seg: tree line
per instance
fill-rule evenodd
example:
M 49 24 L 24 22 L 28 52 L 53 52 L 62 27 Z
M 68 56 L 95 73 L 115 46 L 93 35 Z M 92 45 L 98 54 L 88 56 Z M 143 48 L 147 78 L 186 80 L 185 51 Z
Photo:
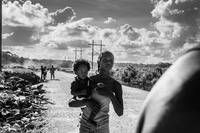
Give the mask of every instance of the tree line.
M 161 76 L 171 65 L 170 63 L 159 63 L 157 64 L 131 64 L 126 67 L 117 68 L 117 69 L 111 72 L 111 76 L 122 83 L 122 84 L 127 85 L 133 87 L 139 88 L 145 90 L 150 91 L 153 86 L 158 80 Z
M 139 88 L 145 90 L 150 91 L 153 86 L 161 76 L 171 65 L 170 63 L 147 64 L 146 64 L 126 63 L 115 63 L 115 67 L 116 69 L 111 72 L 111 76 L 117 80 L 121 83 L 129 86 Z M 22 66 L 25 65 L 32 69 L 40 69 L 41 65 L 49 67 L 51 67 L 51 65 L 54 65 L 57 69 L 65 71 L 65 68 L 72 68 L 73 64 L 73 61 L 69 60 L 62 60 L 42 59 L 32 59 L 32 60 L 28 58 L 20 57 L 10 52 L 4 52 L 3 50 L 2 55 L 2 61 L 3 67 L 12 63 L 18 64 Z M 94 63 L 95 67 L 96 69 L 96 63 Z
M 9 67 L 13 67 L 12 63 L 13 65 L 14 63 L 15 68 L 16 66 L 20 67 L 19 66 L 32 69 L 39 69 L 41 65 L 44 66 L 51 67 L 49 66 L 53 65 L 57 68 L 59 69 L 64 68 L 71 68 L 73 64 L 73 61 L 67 60 L 60 60 L 44 59 L 32 59 L 21 57 L 20 57 L 17 55 L 10 53 L 12 52 L 7 51 L 3 51 L 2 54 L 2 67 L 4 68 Z

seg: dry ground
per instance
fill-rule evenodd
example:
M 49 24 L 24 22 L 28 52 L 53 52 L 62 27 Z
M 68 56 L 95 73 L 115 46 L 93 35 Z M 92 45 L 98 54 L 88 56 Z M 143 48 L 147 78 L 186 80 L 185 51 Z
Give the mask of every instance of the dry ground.
M 50 74 L 48 73 L 47 77 L 48 81 L 44 83 L 44 88 L 47 92 L 45 96 L 49 98 L 49 101 L 55 103 L 46 105 L 48 107 L 48 111 L 46 113 L 45 119 L 47 124 L 45 125 L 43 130 L 41 131 L 44 133 L 78 133 L 78 131 L 79 115 L 81 110 L 78 108 L 71 108 L 68 106 L 68 102 L 71 97 L 72 97 L 70 93 L 70 84 L 73 80 L 74 79 L 74 75 L 63 72 L 56 71 L 55 75 L 57 79 L 53 80 L 49 80 L 50 78 Z M 111 104 L 110 111 L 110 129 L 111 133 L 134 133 L 139 112 L 140 112 L 141 106 L 144 100 L 148 93 L 148 92 L 133 88 L 124 86 L 123 87 L 124 111 L 124 115 L 120 117 L 117 116 L 114 111 L 112 106 Z

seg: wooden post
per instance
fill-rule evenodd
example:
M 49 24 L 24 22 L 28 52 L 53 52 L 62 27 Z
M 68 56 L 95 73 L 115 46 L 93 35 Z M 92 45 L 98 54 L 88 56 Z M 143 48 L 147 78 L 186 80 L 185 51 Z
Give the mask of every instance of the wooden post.
M 81 48 L 82 49 L 78 50 L 76 47 L 74 51 L 75 51 L 75 61 L 77 58 L 77 51 L 81 51 L 80 52 L 80 57 L 82 60 L 82 51 L 85 51 Z
M 92 40 L 92 70 L 93 68 L 93 62 L 94 50 L 94 40 Z
M 92 40 L 92 44 L 88 44 L 91 45 L 92 45 L 92 70 L 93 68 L 93 64 L 94 50 L 94 46 L 100 46 L 100 52 L 102 52 L 102 47 L 106 45 L 102 45 L 102 40 L 100 44 L 94 42 L 96 41 Z
M 80 56 L 82 60 L 82 53 L 83 49 L 81 47 L 80 52 Z
M 74 52 L 75 50 L 75 60 L 76 62 L 77 54 L 77 49 L 75 48 Z
M 1 28 L 0 32 L 1 30 L 1 34 L 0 41 L 1 39 L 0 46 L 0 72 L 2 72 L 2 2 L 1 0 L 0 9 L 1 13 L 0 14 L 1 21 L 0 22 L 1 27 L 0 30 Z
M 102 45 L 103 47 L 102 43 L 102 39 L 101 41 L 100 48 L 100 52 L 102 52 Z M 105 45 L 104 44 L 104 46 L 105 46 Z

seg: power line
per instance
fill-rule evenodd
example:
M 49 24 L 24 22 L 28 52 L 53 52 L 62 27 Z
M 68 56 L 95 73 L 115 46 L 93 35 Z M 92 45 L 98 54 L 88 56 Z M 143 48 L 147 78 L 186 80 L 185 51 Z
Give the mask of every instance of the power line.
M 77 58 L 77 52 L 80 51 L 80 57 L 82 60 L 82 52 L 84 51 L 82 47 L 79 51 L 76 47 L 74 51 L 75 51 L 75 61 Z
M 82 47 L 79 51 L 80 51 L 80 56 L 82 60 L 82 52 L 84 51 Z
M 75 61 L 77 57 L 77 48 L 75 48 L 74 52 L 75 50 Z
M 0 8 L 1 12 L 0 15 L 1 21 L 0 22 L 1 30 L 0 28 L 1 33 L 0 37 L 1 35 L 0 40 L 1 40 L 0 45 L 0 55 L 1 53 L 0 58 L 0 72 L 2 72 L 2 2 L 0 2 Z
M 92 40 L 92 44 L 88 44 L 92 46 L 92 70 L 93 68 L 93 64 L 94 50 L 94 46 L 100 46 L 100 52 L 102 52 L 102 47 L 106 45 L 104 45 L 102 44 L 102 40 L 99 41 L 101 42 L 99 42 Z

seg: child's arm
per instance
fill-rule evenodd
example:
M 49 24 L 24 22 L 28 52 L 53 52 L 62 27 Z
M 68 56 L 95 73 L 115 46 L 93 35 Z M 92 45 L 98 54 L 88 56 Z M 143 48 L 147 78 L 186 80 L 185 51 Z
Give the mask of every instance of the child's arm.
M 75 96 L 84 95 L 88 94 L 87 93 L 87 91 L 88 90 L 84 89 L 80 91 L 78 89 L 79 86 L 77 82 L 75 80 L 73 83 L 72 81 L 71 88 L 71 94 Z
M 82 107 L 86 106 L 92 109 L 94 109 L 98 112 L 99 112 L 100 106 L 89 99 L 77 100 L 76 100 L 72 98 L 73 99 L 70 99 L 68 104 L 70 108 L 71 107 Z
M 71 107 L 82 107 L 86 105 L 86 103 L 85 99 L 81 100 L 76 100 L 72 98 L 73 99 L 70 99 L 68 104 L 70 108 Z

